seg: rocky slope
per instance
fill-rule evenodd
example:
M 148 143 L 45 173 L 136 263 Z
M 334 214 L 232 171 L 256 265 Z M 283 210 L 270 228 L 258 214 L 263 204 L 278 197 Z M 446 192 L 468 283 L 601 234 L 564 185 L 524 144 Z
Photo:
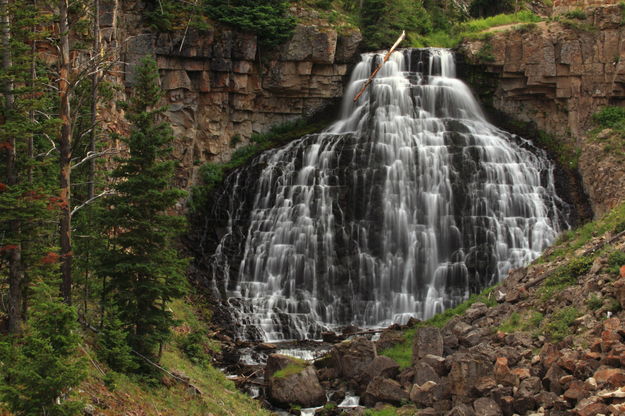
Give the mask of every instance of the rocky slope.
M 533 123 L 540 129 L 556 137 L 556 140 L 571 148 L 573 154 L 580 153 L 579 170 L 595 214 L 600 217 L 625 198 L 625 190 L 620 186 L 613 186 L 625 179 L 625 172 L 620 165 L 604 157 L 591 142 L 588 132 L 592 127 L 592 115 L 603 106 L 622 103 L 625 98 L 625 63 L 621 58 L 625 50 L 625 31 L 623 11 L 617 1 L 554 1 L 554 13 L 550 20 L 538 24 L 520 25 L 492 33 L 481 40 L 466 42 L 461 49 L 471 64 L 476 65 L 470 77 L 482 99 L 507 116 L 520 121 Z M 572 166 L 577 164 L 577 157 L 569 159 Z M 576 14 L 559 14 L 576 9 Z
M 279 123 L 312 115 L 335 102 L 343 93 L 343 82 L 349 66 L 355 56 L 362 37 L 356 28 L 342 28 L 340 32 L 313 10 L 295 7 L 291 10 L 300 20 L 290 41 L 274 50 L 262 50 L 255 36 L 215 24 L 208 30 L 182 29 L 166 33 L 158 33 L 147 26 L 145 19 L 145 3 L 140 1 L 103 0 L 101 24 L 105 44 L 115 51 L 119 64 L 108 75 L 108 80 L 133 88 L 133 66 L 145 55 L 156 56 L 160 69 L 162 86 L 166 94 L 163 104 L 167 106 L 166 118 L 171 123 L 176 137 L 174 156 L 179 162 L 178 185 L 186 188 L 193 184 L 198 166 L 207 161 L 226 161 L 238 146 L 246 144 L 253 133 L 262 132 Z M 100 113 L 105 128 L 112 131 L 124 131 L 124 123 L 119 110 L 112 101 L 104 104 Z
M 339 409 L 335 406 L 348 391 L 361 396 L 361 404 L 379 409 L 390 406 L 383 414 L 412 415 L 572 415 L 625 414 L 625 269 L 625 206 L 621 206 L 602 220 L 581 228 L 549 251 L 534 265 L 514 271 L 506 281 L 455 309 L 426 322 L 413 323 L 409 329 L 391 328 L 383 332 L 377 341 L 358 336 L 334 345 L 326 356 L 310 364 L 279 355 L 270 355 L 265 373 L 268 384 L 267 399 L 279 406 L 322 406 L 326 401 L 325 390 L 335 402 L 316 411 L 322 415 L 363 414 L 364 408 Z

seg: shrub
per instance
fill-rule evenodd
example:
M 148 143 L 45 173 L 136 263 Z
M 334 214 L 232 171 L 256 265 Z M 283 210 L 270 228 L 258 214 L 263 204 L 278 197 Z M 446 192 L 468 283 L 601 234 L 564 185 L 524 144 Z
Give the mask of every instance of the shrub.
M 608 106 L 593 115 L 593 119 L 600 127 L 604 128 L 621 129 L 625 128 L 625 107 Z
M 603 305 L 603 300 L 600 296 L 595 293 L 596 294 L 593 294 L 588 298 L 587 303 L 588 307 L 592 310 L 596 310 L 602 307 Z
M 582 10 L 580 9 L 576 9 L 565 13 L 565 17 L 571 19 L 585 20 L 587 17 L 586 13 Z
M 610 254 L 608 258 L 608 264 L 610 273 L 619 274 L 620 270 L 620 267 L 625 265 L 625 253 L 621 251 L 615 251 Z
M 549 336 L 552 340 L 557 342 L 562 340 L 567 336 L 571 334 L 571 326 L 580 315 L 578 311 L 575 307 L 571 306 L 563 309 L 553 314 L 547 323 L 544 325 L 543 332 L 547 336 Z

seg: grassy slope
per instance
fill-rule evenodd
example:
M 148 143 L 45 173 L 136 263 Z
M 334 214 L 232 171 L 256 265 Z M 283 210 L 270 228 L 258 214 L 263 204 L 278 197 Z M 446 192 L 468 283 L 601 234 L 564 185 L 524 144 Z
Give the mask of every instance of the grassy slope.
M 587 254 L 580 253 L 581 249 L 601 237 L 609 241 L 611 237 L 625 230 L 625 203 L 617 207 L 604 217 L 563 234 L 553 247 L 537 260 L 535 264 L 550 262 L 553 270 L 536 292 L 536 297 L 546 302 L 556 293 L 578 283 L 578 278 L 588 272 L 594 261 L 599 257 L 605 258 L 611 271 L 617 273 L 618 264 L 625 263 L 625 254 L 616 250 L 609 244 L 604 245 L 600 249 Z M 580 312 L 566 308 L 549 316 L 530 310 L 514 314 L 498 328 L 504 332 L 510 332 L 529 329 L 529 325 L 537 330 L 537 334 L 548 336 L 555 341 L 566 337 L 568 325 L 579 316 Z M 454 308 L 418 324 L 404 333 L 404 342 L 384 350 L 381 354 L 392 358 L 403 368 L 410 366 L 412 358 L 412 342 L 417 326 L 431 326 L 442 327 L 453 317 L 463 313 L 474 303 L 480 301 L 492 307 L 496 302 L 491 294 L 496 286 L 487 289 L 478 295 L 473 295 L 470 299 Z M 593 310 L 592 299 L 588 301 L 589 308 Z
M 261 408 L 259 403 L 248 396 L 238 391 L 233 382 L 229 380 L 217 369 L 208 364 L 194 363 L 172 342 L 166 346 L 161 363 L 167 369 L 178 374 L 183 374 L 190 378 L 192 384 L 200 390 L 202 394 L 195 394 L 182 383 L 175 383 L 173 378 L 164 376 L 163 382 L 153 385 L 134 378 L 108 371 L 105 365 L 94 360 L 89 363 L 88 377 L 75 394 L 85 403 L 96 408 L 97 415 L 122 415 L 120 414 L 167 416 L 206 415 L 208 414 L 234 416 L 244 415 L 257 416 L 271 415 L 268 411 Z M 198 317 L 198 311 L 188 303 L 177 301 L 170 306 L 180 323 L 175 332 L 184 333 L 190 328 L 198 329 L 208 334 L 209 330 Z M 86 348 L 91 359 L 95 359 L 95 354 Z M 108 375 L 102 374 L 101 369 Z

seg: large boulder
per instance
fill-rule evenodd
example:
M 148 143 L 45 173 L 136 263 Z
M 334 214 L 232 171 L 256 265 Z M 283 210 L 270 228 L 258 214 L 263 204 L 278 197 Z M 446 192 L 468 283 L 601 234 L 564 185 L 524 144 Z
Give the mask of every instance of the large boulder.
M 456 400 L 463 402 L 468 402 L 473 394 L 476 386 L 481 377 L 489 376 L 492 372 L 492 365 L 490 361 L 483 356 L 478 354 L 457 353 L 448 358 L 451 365 L 451 369 L 449 375 L 449 379 L 451 383 L 451 391 Z
M 331 352 L 333 366 L 338 370 L 339 376 L 354 382 L 359 383 L 362 377 L 365 376 L 369 366 L 376 356 L 373 342 L 363 337 L 359 337 L 349 341 L 346 341 L 334 346 Z
M 270 402 L 278 406 L 286 407 L 292 405 L 299 405 L 303 407 L 311 407 L 323 405 L 326 400 L 325 392 L 320 384 L 313 366 L 305 361 L 282 355 L 277 354 L 273 354 L 268 357 L 267 364 L 265 371 L 265 378 L 267 382 L 267 396 Z
M 443 338 L 440 329 L 433 327 L 421 327 L 416 330 L 416 332 L 413 343 L 413 362 L 415 363 L 429 354 L 437 356 L 443 356 Z
M 395 361 L 388 357 L 384 356 L 377 356 L 370 362 L 365 371 L 368 378 L 370 380 L 376 377 L 381 376 L 388 378 L 394 379 L 399 373 L 399 365 Z

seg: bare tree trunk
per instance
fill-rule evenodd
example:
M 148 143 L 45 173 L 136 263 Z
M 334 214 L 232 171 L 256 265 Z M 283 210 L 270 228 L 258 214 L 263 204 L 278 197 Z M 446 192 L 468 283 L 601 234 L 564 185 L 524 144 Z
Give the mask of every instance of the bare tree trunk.
M 91 123 L 91 131 L 89 147 L 89 152 L 95 152 L 96 148 L 96 135 L 97 131 L 96 127 L 97 119 L 97 109 L 98 87 L 100 76 L 99 71 L 95 70 L 94 69 L 92 77 L 92 84 Z M 100 0 L 94 0 L 94 13 L 93 30 L 94 42 L 93 46 L 94 50 L 94 55 L 96 56 L 101 53 L 100 28 Z M 89 180 L 87 200 L 89 200 L 93 198 L 95 194 L 95 178 L 96 160 L 95 158 L 90 161 Z M 97 62 L 98 58 L 93 61 Z
M 70 55 L 68 13 L 68 0 L 60 0 L 59 32 L 60 38 L 59 89 L 60 106 L 59 113 L 61 124 L 61 128 L 59 144 L 60 160 L 60 178 L 59 176 L 61 210 L 60 215 L 60 239 L 61 273 L 62 278 L 61 287 L 61 294 L 65 302 L 71 305 L 72 301 L 71 295 L 72 283 L 72 262 L 71 221 L 71 167 L 72 145 L 72 128 L 70 116 L 70 85 L 69 81 L 71 64 Z
M 9 225 L 13 242 L 12 246 L 9 252 L 9 274 L 8 278 L 9 290 L 8 314 L 9 318 L 9 333 L 19 333 L 22 325 L 22 287 L 23 275 L 21 241 L 21 224 L 19 220 L 12 220 Z M 3 84 L 3 93 L 5 101 L 5 112 L 9 118 L 14 107 L 14 86 L 9 72 L 12 68 L 12 59 L 10 47 L 11 32 L 8 0 L 0 0 L 0 23 L 2 27 L 2 65 L 6 78 Z M 6 168 L 6 182 L 9 187 L 13 187 L 18 184 L 17 165 L 16 136 L 11 136 L 8 142 Z

